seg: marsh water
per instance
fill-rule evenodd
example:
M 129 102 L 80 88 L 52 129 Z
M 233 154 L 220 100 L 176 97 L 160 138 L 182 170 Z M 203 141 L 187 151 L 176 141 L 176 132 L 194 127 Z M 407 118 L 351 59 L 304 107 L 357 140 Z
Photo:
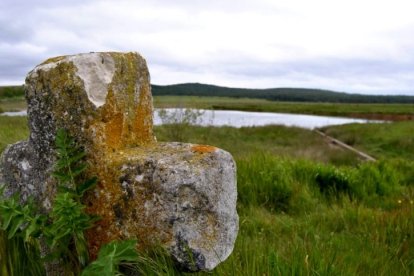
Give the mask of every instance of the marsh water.
M 223 126 L 242 127 L 255 126 L 276 125 L 293 126 L 302 128 L 311 129 L 333 125 L 337 125 L 353 123 L 362 123 L 381 122 L 383 121 L 378 121 L 362 119 L 322 116 L 297 114 L 258 112 L 253 112 L 221 110 L 196 110 L 199 114 L 199 115 L 193 124 L 205 126 Z M 185 117 L 185 109 L 178 109 L 172 108 L 170 109 L 164 109 L 167 113 L 167 120 L 160 117 L 159 110 L 156 110 L 154 116 L 154 123 L 157 125 L 168 123 L 168 118 L 180 118 Z
M 169 108 L 165 110 L 164 120 L 160 114 L 160 109 L 156 109 L 154 113 L 154 124 L 159 125 L 166 123 L 178 122 L 186 119 L 185 117 L 195 115 L 190 121 L 192 124 L 204 126 L 223 126 L 242 127 L 255 126 L 276 125 L 293 126 L 302 128 L 311 129 L 334 125 L 338 125 L 352 123 L 360 123 L 383 122 L 379 121 L 362 119 L 347 118 L 324 116 L 281 113 L 255 112 L 236 111 L 224 110 L 194 110 L 186 114 L 185 109 Z M 5 112 L 0 115 L 13 116 L 27 116 L 27 111 L 20 111 L 18 112 Z

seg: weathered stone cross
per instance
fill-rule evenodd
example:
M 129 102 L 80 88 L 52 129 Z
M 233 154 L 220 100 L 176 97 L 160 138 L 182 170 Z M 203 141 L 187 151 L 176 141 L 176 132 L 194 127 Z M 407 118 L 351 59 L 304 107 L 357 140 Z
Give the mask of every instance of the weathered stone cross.
M 238 229 L 238 216 L 236 210 L 236 185 L 235 164 L 230 154 L 220 149 L 211 146 L 176 143 L 157 143 L 153 133 L 153 109 L 149 75 L 145 60 L 136 53 L 92 53 L 52 58 L 34 68 L 26 78 L 26 93 L 30 133 L 30 139 L 8 146 L 2 157 L 2 171 L 8 194 L 20 192 L 23 201 L 30 195 L 34 196 L 45 212 L 50 210 L 56 190 L 56 182 L 50 174 L 55 161 L 54 144 L 56 130 L 64 127 L 86 149 L 90 176 L 97 176 L 99 180 L 97 188 L 86 197 L 87 211 L 103 218 L 87 233 L 90 255 L 95 256 L 101 245 L 115 239 L 137 238 L 142 249 L 158 244 L 163 245 L 180 265 L 189 270 L 211 270 L 232 252 Z

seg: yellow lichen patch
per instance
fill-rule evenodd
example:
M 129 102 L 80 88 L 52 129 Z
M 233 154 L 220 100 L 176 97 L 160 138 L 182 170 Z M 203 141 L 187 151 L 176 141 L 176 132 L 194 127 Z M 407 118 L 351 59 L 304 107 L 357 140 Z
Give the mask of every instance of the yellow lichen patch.
M 66 58 L 66 56 L 57 56 L 59 57 L 55 57 L 47 59 L 47 60 L 40 64 L 41 65 L 43 65 L 51 63 L 56 63 Z
M 213 146 L 205 145 L 195 145 L 191 147 L 191 151 L 199 153 L 208 153 L 213 152 L 218 149 L 217 148 Z

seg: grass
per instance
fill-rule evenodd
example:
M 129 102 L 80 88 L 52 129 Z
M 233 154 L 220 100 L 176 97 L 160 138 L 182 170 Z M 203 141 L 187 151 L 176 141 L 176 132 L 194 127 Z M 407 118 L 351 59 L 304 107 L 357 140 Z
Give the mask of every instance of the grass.
M 391 119 L 405 120 L 414 118 L 414 104 L 350 104 L 328 103 L 312 103 L 284 102 L 270 101 L 261 99 L 216 97 L 176 96 L 155 96 L 154 101 L 155 107 L 163 108 L 172 107 L 186 107 L 223 110 L 241 110 L 248 111 L 271 112 L 307 114 L 352 117 L 379 119 Z
M 410 160 L 414 160 L 414 121 L 408 121 L 404 122 L 398 122 L 390 124 L 367 124 L 363 125 L 355 124 L 328 127 L 323 130 L 325 133 L 338 139 L 363 151 L 369 152 L 373 156 L 377 158 L 401 158 Z
M 0 108 L 1 112 L 12 112 L 24 110 L 28 107 L 27 106 L 26 101 L 22 98 L 13 98 L 9 99 L 0 99 Z
M 349 152 L 337 147 L 333 147 L 325 143 L 318 134 L 313 131 L 299 128 L 279 126 L 251 127 L 238 128 L 226 127 L 207 127 L 187 126 L 181 129 L 187 142 L 210 144 L 224 149 L 232 153 L 236 158 L 242 157 L 251 152 L 268 152 L 272 154 L 283 156 L 290 156 L 327 163 L 342 164 L 352 164 L 357 162 L 357 156 Z M 0 153 L 4 150 L 7 145 L 17 141 L 27 139 L 29 132 L 27 125 L 27 117 L 14 117 L 0 116 Z M 171 133 L 171 126 L 155 126 L 154 128 L 158 141 L 179 141 Z
M 23 97 L 24 95 L 24 89 L 23 85 L 19 85 L 21 86 L 0 86 L 0 99 L 9 98 Z
M 1 112 L 10 111 L 19 111 L 25 109 L 26 109 L 26 103 L 24 99 L 24 91 L 23 86 L 0 86 L 0 114 Z
M 27 139 L 29 132 L 27 124 L 27 117 L 19 117 L 21 116 L 16 117 L 0 116 L 0 152 L 2 152 L 8 144 L 11 144 L 17 141 Z
M 228 127 L 196 127 L 189 126 L 181 130 L 185 133 L 186 140 L 176 140 L 169 130 L 171 126 L 156 126 L 155 131 L 158 141 L 181 141 L 214 145 L 231 152 L 236 159 L 256 152 L 267 152 L 275 155 L 284 156 L 292 156 L 305 159 L 328 163 L 343 164 L 349 164 L 357 162 L 357 156 L 354 154 L 337 147 L 333 147 L 329 145 L 316 133 L 310 130 L 298 128 L 279 126 L 251 127 L 236 128 Z
M 412 121 L 379 125 L 354 125 L 326 128 L 325 132 L 340 139 L 349 136 L 354 145 L 382 160 L 374 163 L 363 163 L 354 155 L 327 144 L 314 132 L 301 129 L 276 126 L 245 128 L 184 127 L 184 142 L 211 144 L 224 148 L 233 154 L 238 167 L 238 211 L 240 218 L 240 230 L 232 255 L 211 273 L 199 273 L 195 275 L 414 275 L 414 171 L 413 148 L 409 138 L 413 129 Z M 139 265 L 142 275 L 181 275 L 162 251 L 142 253 Z M 4 145 L 28 136 L 25 118 L 0 117 L 0 140 Z M 159 141 L 171 141 L 174 137 L 169 126 L 159 126 L 154 129 Z M 8 242 L 0 241 L 0 251 L 19 264 L 27 258 L 23 254 L 4 249 Z M 15 136 L 9 137 L 17 129 Z M 407 150 L 406 154 L 398 153 Z
M 29 244 L 23 242 L 22 238 L 17 238 L 7 239 L 7 235 L 2 231 L 0 229 L 0 275 L 7 276 L 14 276 L 27 275 L 30 271 L 30 275 L 44 275 L 44 269 L 42 263 L 39 261 L 40 257 L 36 251 L 34 245 Z

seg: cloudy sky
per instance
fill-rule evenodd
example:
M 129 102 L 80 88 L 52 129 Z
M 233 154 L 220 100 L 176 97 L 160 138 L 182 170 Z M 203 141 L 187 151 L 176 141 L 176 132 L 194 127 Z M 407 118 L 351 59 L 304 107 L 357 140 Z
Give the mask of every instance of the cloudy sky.
M 300 87 L 329 89 L 354 93 L 381 94 L 403 94 L 414 95 L 414 1 L 410 0 L 197 0 L 161 0 L 137 1 L 63 0 L 0 0 L 0 85 L 22 84 L 26 74 L 35 66 L 49 57 L 94 51 L 138 51 L 147 59 L 153 84 L 169 84 L 187 82 L 199 82 L 234 87 L 268 88 L 273 87 Z

